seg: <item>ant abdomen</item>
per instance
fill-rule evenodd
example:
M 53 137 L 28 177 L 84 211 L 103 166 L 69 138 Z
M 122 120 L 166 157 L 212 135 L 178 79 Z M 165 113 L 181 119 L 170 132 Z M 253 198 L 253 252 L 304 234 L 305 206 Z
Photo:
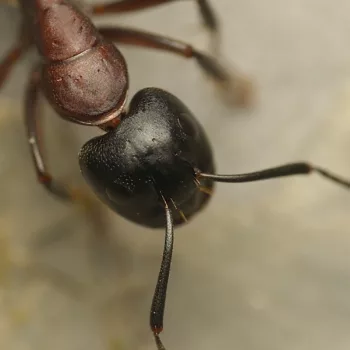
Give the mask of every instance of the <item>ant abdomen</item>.
M 201 182 L 200 188 L 196 176 L 196 169 L 205 172 L 214 172 L 212 150 L 202 127 L 181 101 L 171 94 L 160 89 L 152 88 L 147 88 L 138 92 L 131 101 L 129 111 L 116 128 L 101 136 L 92 139 L 83 146 L 79 156 L 82 174 L 102 201 L 106 203 L 110 208 L 129 220 L 142 225 L 152 227 L 164 227 L 164 199 L 173 207 L 174 223 L 180 224 L 200 210 L 206 202 L 213 185 L 211 180 Z

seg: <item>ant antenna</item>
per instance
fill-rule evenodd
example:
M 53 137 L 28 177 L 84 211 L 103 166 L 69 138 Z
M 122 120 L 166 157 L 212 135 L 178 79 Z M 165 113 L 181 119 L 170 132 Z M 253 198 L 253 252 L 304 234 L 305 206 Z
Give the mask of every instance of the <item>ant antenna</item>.
M 157 347 L 158 350 L 166 350 L 166 349 L 163 344 L 161 340 L 160 339 L 159 335 L 154 333 L 155 340 Z
M 160 194 L 165 205 L 166 227 L 165 240 L 161 265 L 156 287 L 153 298 L 150 316 L 150 325 L 154 335 L 156 344 L 158 350 L 166 350 L 163 344 L 160 339 L 159 335 L 163 329 L 163 320 L 165 307 L 167 288 L 169 277 L 172 259 L 173 245 L 174 240 L 173 223 L 173 219 L 172 214 L 165 199 L 161 193 Z
M 304 162 L 297 163 L 292 163 L 255 172 L 247 173 L 243 174 L 223 175 L 201 173 L 197 168 L 196 173 L 197 179 L 204 178 L 219 182 L 235 183 L 250 182 L 264 180 L 281 177 L 296 175 L 309 174 L 315 172 L 328 179 L 334 182 L 347 188 L 350 188 L 350 181 L 344 179 L 320 167 L 311 165 L 311 164 Z

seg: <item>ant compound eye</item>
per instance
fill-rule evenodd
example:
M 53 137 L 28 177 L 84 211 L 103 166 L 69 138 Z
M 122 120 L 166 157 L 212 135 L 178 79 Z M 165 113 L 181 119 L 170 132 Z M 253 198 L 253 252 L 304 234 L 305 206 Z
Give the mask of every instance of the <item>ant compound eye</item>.
M 113 184 L 106 189 L 106 193 L 110 200 L 116 203 L 121 204 L 126 204 L 128 200 L 132 199 L 134 197 L 135 193 L 135 189 L 136 187 L 135 182 L 130 176 L 126 175 L 119 175 L 118 178 L 113 181 Z
M 128 193 L 131 194 L 134 192 L 136 186 L 135 183 L 134 179 L 130 177 L 131 176 L 124 174 L 126 175 L 121 174 L 123 175 L 120 175 L 112 182 L 118 186 L 118 185 L 125 190 L 123 191 Z
M 190 114 L 184 112 L 180 114 L 181 118 L 177 118 L 177 123 L 181 131 L 181 132 L 185 134 L 185 138 L 190 137 L 194 139 L 195 139 L 199 136 L 200 130 L 196 122 L 190 118 Z

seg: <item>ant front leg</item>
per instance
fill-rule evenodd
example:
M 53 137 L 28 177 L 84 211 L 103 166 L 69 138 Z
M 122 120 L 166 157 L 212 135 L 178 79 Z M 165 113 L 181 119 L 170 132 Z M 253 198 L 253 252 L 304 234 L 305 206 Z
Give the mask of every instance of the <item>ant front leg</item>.
M 93 227 L 96 232 L 104 234 L 106 229 L 102 214 L 100 208 L 95 200 L 90 197 L 84 190 L 77 190 L 69 188 L 68 186 L 55 180 L 48 171 L 43 155 L 43 151 L 40 134 L 38 107 L 38 103 L 41 78 L 41 74 L 39 69 L 35 68 L 31 73 L 25 99 L 25 120 L 27 135 L 34 164 L 38 180 L 46 189 L 49 193 L 62 200 L 74 203 L 80 204 L 82 208 L 92 221 Z
M 35 68 L 31 73 L 29 83 L 26 94 L 25 105 L 25 120 L 28 140 L 37 175 L 38 180 L 49 192 L 62 200 L 73 201 L 75 197 L 74 193 L 70 191 L 67 187 L 54 180 L 47 170 L 43 157 L 43 153 L 42 146 L 40 142 L 39 131 L 39 117 L 37 112 L 41 75 L 39 69 Z
M 19 43 L 9 50 L 6 55 L 2 60 L 0 64 L 0 88 L 2 88 L 4 83 L 8 77 L 12 70 L 15 65 L 21 57 L 25 51 L 25 47 L 23 44 Z
M 30 40 L 23 33 L 23 28 L 22 33 L 16 43 L 7 53 L 3 58 L 0 63 L 0 90 L 3 86 L 3 85 L 11 72 L 15 65 L 29 48 L 31 45 Z
M 252 89 L 251 82 L 237 72 L 232 74 L 214 58 L 198 50 L 189 44 L 183 42 L 172 38 L 166 37 L 156 34 L 130 28 L 116 27 L 102 27 L 97 30 L 107 39 L 119 43 L 130 45 L 156 49 L 173 53 L 188 59 L 194 59 L 202 70 L 217 83 L 226 97 L 232 102 L 237 105 L 246 106 L 251 103 Z
M 110 13 L 121 13 L 142 10 L 159 5 L 173 3 L 179 0 L 122 0 L 116 2 L 105 4 L 96 5 L 92 6 L 92 12 L 94 15 L 98 15 Z M 208 0 L 195 0 L 198 6 L 201 17 L 205 27 L 213 34 L 213 41 L 217 40 L 218 33 L 219 29 L 219 24 L 213 9 Z

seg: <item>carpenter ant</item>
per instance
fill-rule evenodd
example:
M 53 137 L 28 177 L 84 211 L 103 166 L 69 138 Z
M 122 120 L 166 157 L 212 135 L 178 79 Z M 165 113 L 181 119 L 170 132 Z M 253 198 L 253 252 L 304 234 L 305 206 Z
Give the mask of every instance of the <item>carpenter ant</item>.
M 165 50 L 196 60 L 199 66 L 214 79 L 220 83 L 239 82 L 239 78 L 234 79 L 213 59 L 187 44 L 168 38 L 132 29 L 118 27 L 97 29 L 86 15 L 67 0 L 19 0 L 24 19 L 22 30 L 17 44 L 5 58 L 0 67 L 0 84 L 2 84 L 11 68 L 28 48 L 35 44 L 42 57 L 42 63 L 31 72 L 25 103 L 25 119 L 30 148 L 39 181 L 51 193 L 62 199 L 76 201 L 76 193 L 68 187 L 54 180 L 47 170 L 39 141 L 39 118 L 37 108 L 38 96 L 40 87 L 52 105 L 64 119 L 75 123 L 99 127 L 107 133 L 87 142 L 80 151 L 79 161 L 82 174 L 97 196 L 114 211 L 137 224 L 154 228 L 165 227 L 165 242 L 160 271 L 153 299 L 150 316 L 150 324 L 158 350 L 165 349 L 159 336 L 163 328 L 163 320 L 174 238 L 173 227 L 186 221 L 202 209 L 210 197 L 214 182 L 247 182 L 315 172 L 349 189 L 350 182 L 342 179 L 319 167 L 303 162 L 290 164 L 251 173 L 234 175 L 216 175 L 211 147 L 204 131 L 196 119 L 183 103 L 169 92 L 156 88 L 144 88 L 135 95 L 126 110 L 126 98 L 128 87 L 128 75 L 126 63 L 122 55 L 110 41 Z M 93 14 L 126 12 L 166 3 L 172 0 L 120 0 L 106 5 L 92 6 L 91 10 Z M 207 0 L 196 0 L 205 24 L 213 32 L 217 32 L 217 22 Z

